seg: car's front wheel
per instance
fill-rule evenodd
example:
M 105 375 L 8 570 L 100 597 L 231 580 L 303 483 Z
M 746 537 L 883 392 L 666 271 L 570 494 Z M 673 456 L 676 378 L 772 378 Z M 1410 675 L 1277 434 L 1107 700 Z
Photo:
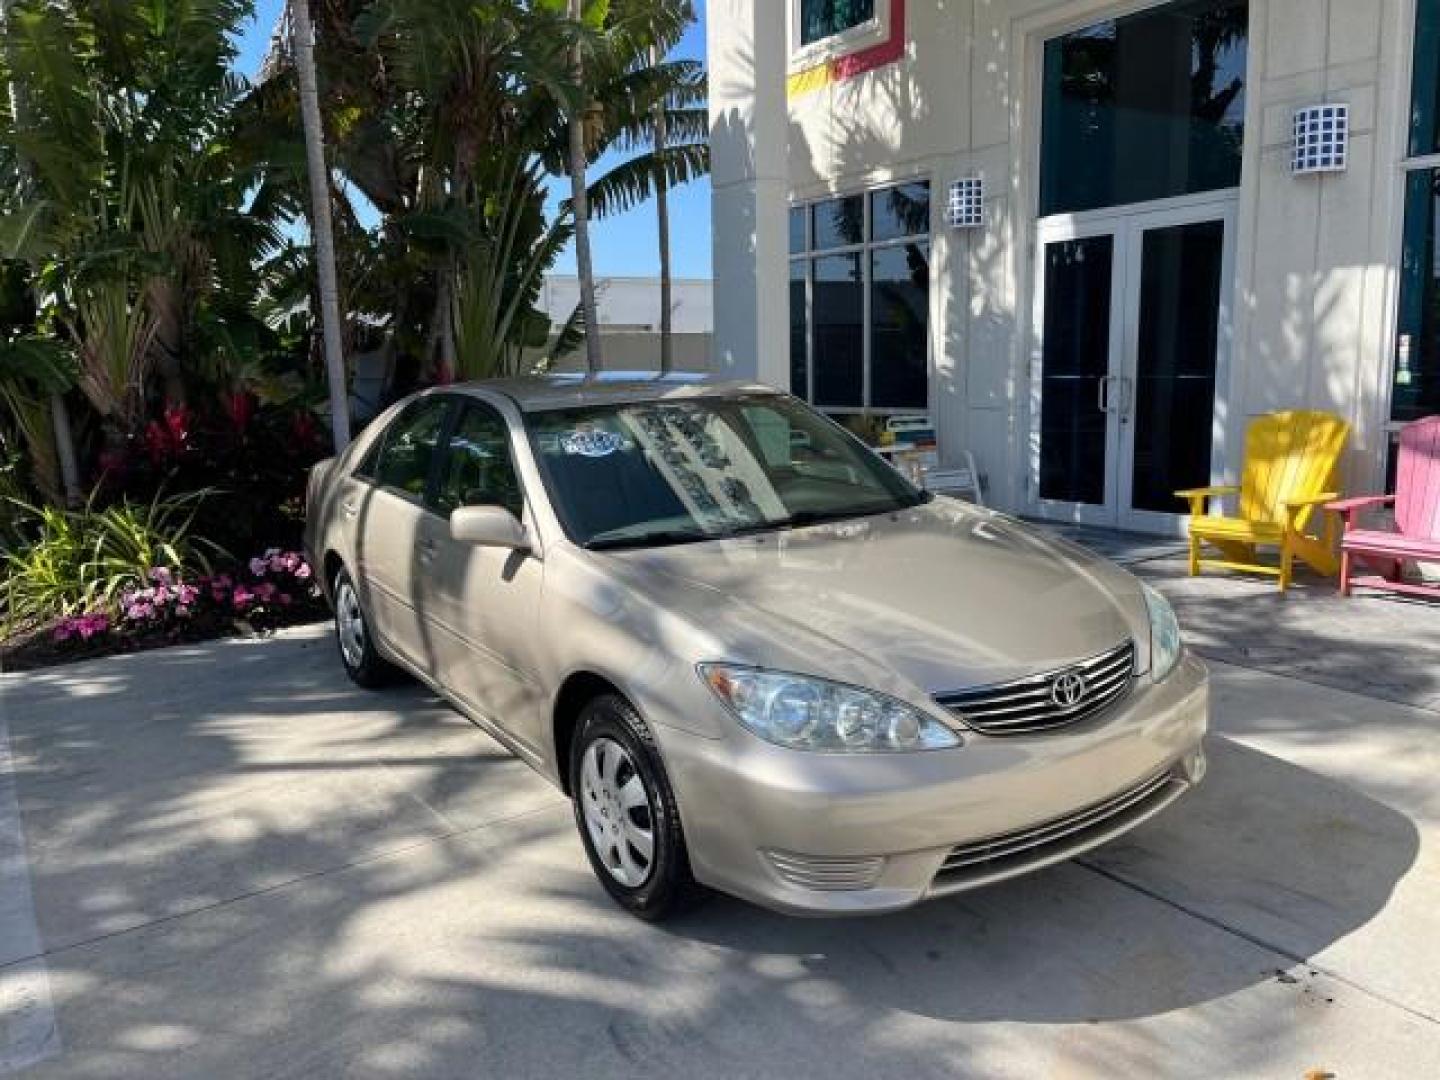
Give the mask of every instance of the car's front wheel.
M 692 877 L 675 798 L 652 734 L 631 704 L 619 695 L 605 695 L 592 700 L 582 711 L 571 750 L 570 781 L 576 820 L 590 863 L 602 885 L 620 905 L 641 918 L 656 922 L 690 907 L 703 893 Z
M 343 568 L 336 575 L 333 586 L 335 626 L 341 659 L 347 674 L 356 684 L 368 689 L 375 689 L 386 685 L 393 677 L 394 669 L 378 652 L 355 584 L 348 570 Z

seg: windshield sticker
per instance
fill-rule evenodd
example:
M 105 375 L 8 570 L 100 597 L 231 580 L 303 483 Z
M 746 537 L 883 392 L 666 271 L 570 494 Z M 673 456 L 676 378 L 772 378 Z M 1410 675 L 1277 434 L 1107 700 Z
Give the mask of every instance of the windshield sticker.
M 562 448 L 567 455 L 575 455 L 591 458 L 599 458 L 608 456 L 623 448 L 625 440 L 623 436 L 617 433 L 607 431 L 590 429 L 579 429 L 566 434 L 562 440 Z

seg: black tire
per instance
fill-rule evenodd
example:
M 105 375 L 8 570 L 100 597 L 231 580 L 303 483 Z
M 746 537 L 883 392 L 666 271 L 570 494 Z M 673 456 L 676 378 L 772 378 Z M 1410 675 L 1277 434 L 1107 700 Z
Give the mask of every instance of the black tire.
M 612 898 L 629 912 L 648 921 L 660 921 L 688 910 L 704 897 L 705 891 L 693 878 L 675 797 L 653 736 L 633 706 L 619 695 L 607 694 L 593 699 L 582 709 L 570 753 L 569 776 L 576 824 L 594 873 Z M 608 857 L 600 851 L 587 819 L 587 806 L 597 807 L 584 775 L 585 756 L 592 746 L 603 754 L 606 740 L 622 748 L 633 771 L 626 773 L 623 761 L 615 774 L 620 782 L 637 775 L 645 792 L 645 809 L 610 806 L 630 815 L 632 824 L 647 816 L 654 847 L 645 878 L 636 884 L 626 884 L 610 866 L 618 861 L 618 846 L 613 846 Z M 606 840 L 609 844 L 628 843 L 617 835 Z M 633 862 L 640 850 L 631 846 L 627 853 Z
M 343 567 L 335 575 L 332 590 L 337 647 L 344 669 L 351 680 L 365 689 L 379 689 L 391 683 L 396 673 L 395 668 L 379 654 L 374 642 L 369 620 L 360 601 L 359 591 L 347 569 Z M 347 638 L 346 617 L 358 618 L 360 632 L 358 641 L 353 637 Z M 347 615 L 353 602 L 353 616 Z

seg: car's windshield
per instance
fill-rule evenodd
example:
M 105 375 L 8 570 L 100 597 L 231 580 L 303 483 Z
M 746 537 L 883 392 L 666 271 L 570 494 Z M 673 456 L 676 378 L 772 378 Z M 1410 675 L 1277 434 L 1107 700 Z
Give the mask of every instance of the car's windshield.
M 927 497 L 836 425 L 791 397 L 756 395 L 604 405 L 537 412 L 526 419 L 554 503 L 573 540 L 595 549 L 689 542 L 887 512 L 916 505 Z

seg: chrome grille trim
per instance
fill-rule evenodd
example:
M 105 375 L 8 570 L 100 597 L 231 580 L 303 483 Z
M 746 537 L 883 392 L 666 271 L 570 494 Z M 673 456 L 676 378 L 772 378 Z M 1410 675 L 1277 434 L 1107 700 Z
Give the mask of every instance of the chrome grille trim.
M 1063 841 L 1090 830 L 1097 831 L 1134 809 L 1146 809 L 1145 805 L 1175 782 L 1174 772 L 1167 770 L 1153 776 L 1109 799 L 1072 814 L 1036 826 L 957 846 L 951 849 L 939 871 L 940 876 L 977 869 L 988 869 L 1003 861 L 1040 857 L 1045 853 L 1043 849 L 1060 847 Z
M 1130 690 L 1135 672 L 1135 650 L 1132 642 L 1126 642 L 1114 649 L 1064 667 L 1003 683 L 936 695 L 935 700 L 964 723 L 983 733 L 995 735 L 1018 735 L 1050 730 L 1079 722 L 1096 715 L 1120 700 Z M 1055 679 L 1071 673 L 1083 674 L 1086 686 L 1083 696 L 1073 705 L 1063 708 L 1051 698 Z

